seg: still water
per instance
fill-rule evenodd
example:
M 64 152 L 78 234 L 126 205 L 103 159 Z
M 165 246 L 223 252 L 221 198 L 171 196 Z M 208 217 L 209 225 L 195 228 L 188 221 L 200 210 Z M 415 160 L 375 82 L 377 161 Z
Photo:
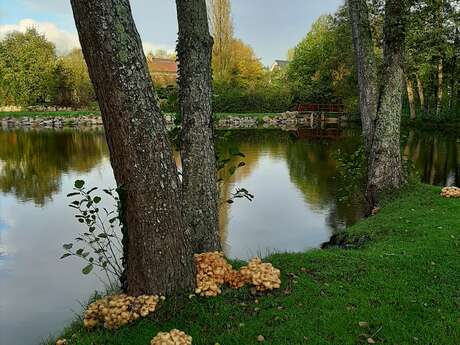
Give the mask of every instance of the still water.
M 103 132 L 99 129 L 79 130 L 42 130 L 0 130 L 0 343 L 11 345 L 31 345 L 60 330 L 73 318 L 73 313 L 81 310 L 79 301 L 85 301 L 94 290 L 104 288 L 96 275 L 82 276 L 80 261 L 71 259 L 59 260 L 62 244 L 70 241 L 80 229 L 66 198 L 76 179 L 84 179 L 88 185 L 109 188 L 115 186 Z M 279 251 L 300 251 L 320 246 L 335 232 L 357 221 L 361 216 L 360 203 L 339 197 L 337 150 L 345 154 L 354 152 L 359 144 L 359 131 L 350 129 L 328 132 L 302 130 L 291 132 L 272 130 L 255 130 L 233 131 L 225 145 L 237 146 L 245 155 L 245 165 L 221 185 L 222 199 L 227 198 L 236 187 L 244 187 L 256 196 L 253 201 L 239 200 L 230 205 L 223 201 L 220 212 L 220 231 L 227 257 L 245 259 L 254 255 L 264 255 Z M 403 153 L 405 158 L 412 160 L 423 181 L 438 185 L 458 185 L 460 181 L 460 135 L 410 131 L 403 134 Z

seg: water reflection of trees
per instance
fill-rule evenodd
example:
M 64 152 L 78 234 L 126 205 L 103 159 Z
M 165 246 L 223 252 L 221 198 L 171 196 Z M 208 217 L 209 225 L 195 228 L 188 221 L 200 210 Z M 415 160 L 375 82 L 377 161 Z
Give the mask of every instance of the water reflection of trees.
M 458 134 L 449 134 L 437 132 L 419 131 L 412 130 L 403 135 L 403 154 L 405 159 L 411 161 L 419 174 L 423 182 L 438 185 L 460 185 L 460 142 Z
M 104 136 L 101 130 L 78 131 L 74 130 L 13 130 L 11 131 L 0 131 L 0 190 L 5 193 L 12 193 L 19 199 L 23 201 L 33 200 L 37 205 L 43 206 L 60 188 L 60 180 L 63 173 L 72 172 L 87 172 L 108 155 Z
M 265 131 L 261 130 L 253 131 L 245 130 L 241 131 L 234 131 L 231 140 L 246 156 L 243 160 L 247 165 L 223 183 L 222 191 L 223 197 L 228 197 L 233 185 L 247 176 L 256 168 L 262 154 L 267 156 L 274 160 L 280 159 L 286 161 L 289 171 L 290 179 L 302 194 L 309 205 L 319 211 L 326 211 L 328 215 L 326 220 L 331 227 L 335 229 L 355 222 L 360 218 L 361 214 L 356 204 L 351 204 L 347 201 L 340 201 L 337 197 L 337 189 L 336 182 L 337 166 L 332 154 L 337 148 L 353 152 L 359 144 L 359 137 L 349 137 L 339 140 L 298 139 L 294 136 L 285 132 L 269 130 Z M 220 213 L 222 237 L 225 238 L 225 230 L 228 219 L 229 206 L 223 203 Z M 231 164 L 237 163 L 237 158 Z

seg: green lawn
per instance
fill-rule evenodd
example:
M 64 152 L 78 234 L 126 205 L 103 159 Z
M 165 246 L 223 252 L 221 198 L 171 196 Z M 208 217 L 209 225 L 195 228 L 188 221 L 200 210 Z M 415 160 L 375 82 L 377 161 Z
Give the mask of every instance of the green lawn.
M 287 345 L 292 344 L 369 344 L 371 338 L 378 344 L 458 345 L 460 340 L 460 200 L 444 199 L 439 196 L 440 188 L 420 185 L 403 192 L 387 204 L 379 214 L 350 228 L 341 238 L 353 248 L 318 250 L 295 254 L 276 254 L 266 258 L 282 271 L 282 289 L 272 294 L 254 297 L 248 290 L 234 291 L 227 289 L 221 297 L 208 299 L 193 297 L 182 311 L 168 314 L 168 305 L 162 306 L 162 322 L 145 320 L 114 332 L 102 330 L 86 332 L 78 322 L 64 333 L 64 337 L 71 340 L 68 344 L 102 345 L 148 345 L 157 332 L 177 328 L 191 335 L 195 345 L 233 345 L 258 344 L 257 335 L 264 335 L 265 344 Z
M 0 118 L 13 117 L 11 118 L 32 117 L 71 117 L 91 115 L 98 115 L 101 113 L 98 111 L 67 111 L 45 112 L 47 111 L 41 112 L 21 111 L 19 112 L 0 112 Z

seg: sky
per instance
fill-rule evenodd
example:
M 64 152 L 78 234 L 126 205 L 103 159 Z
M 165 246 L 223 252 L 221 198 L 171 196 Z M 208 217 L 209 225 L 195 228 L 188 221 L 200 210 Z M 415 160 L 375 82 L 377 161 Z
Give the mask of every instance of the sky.
M 322 14 L 334 13 L 345 0 L 232 0 L 232 13 L 235 30 L 235 36 L 251 46 L 264 65 L 269 66 L 276 59 L 285 59 L 289 48 L 294 47 L 306 34 L 315 20 Z M 12 30 L 24 31 L 28 27 L 34 26 L 54 43 L 59 54 L 63 54 L 80 45 L 75 27 L 70 4 L 70 0 L 0 0 L 0 39 L 8 32 Z M 174 0 L 131 0 L 131 4 L 135 21 L 146 51 L 160 49 L 174 51 L 177 34 L 177 24 Z

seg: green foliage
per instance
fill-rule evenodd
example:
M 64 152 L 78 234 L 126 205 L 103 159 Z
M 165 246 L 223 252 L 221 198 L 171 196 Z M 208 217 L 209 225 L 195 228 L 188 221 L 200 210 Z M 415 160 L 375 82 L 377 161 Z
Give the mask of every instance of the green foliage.
M 75 49 L 58 60 L 56 75 L 58 79 L 58 87 L 55 104 L 61 105 L 72 106 L 78 108 L 86 107 L 96 100 L 94 91 L 83 55 L 81 49 Z
M 147 344 L 157 332 L 178 328 L 191 335 L 195 345 L 216 344 L 234 345 L 257 344 L 257 335 L 264 335 L 265 343 L 274 345 L 297 344 L 325 345 L 330 344 L 353 345 L 371 343 L 370 338 L 376 343 L 409 345 L 410 343 L 454 345 L 459 337 L 458 312 L 460 276 L 458 272 L 460 237 L 458 218 L 460 207 L 458 200 L 444 199 L 439 196 L 440 188 L 421 185 L 412 186 L 382 208 L 378 215 L 362 221 L 343 233 L 343 240 L 355 247 L 348 250 L 337 248 L 292 254 L 275 254 L 267 259 L 282 271 L 282 288 L 270 295 L 253 296 L 248 289 L 236 290 L 226 289 L 221 296 L 209 299 L 192 297 L 181 311 L 174 310 L 168 303 L 157 311 L 166 317 L 153 320 L 144 320 L 114 332 L 106 330 L 85 331 L 80 321 L 62 335 L 70 345 L 102 344 L 121 345 Z M 355 243 L 364 243 L 356 248 Z
M 355 111 L 357 104 L 357 88 L 356 83 L 354 57 L 352 49 L 351 31 L 345 9 L 341 9 L 335 16 L 321 16 L 313 25 L 311 30 L 307 35 L 296 47 L 293 54 L 293 58 L 288 67 L 287 77 L 295 98 L 298 102 L 323 103 L 343 103 L 349 111 Z
M 246 87 L 227 82 L 214 82 L 214 88 L 213 107 L 215 112 L 233 112 L 238 113 L 259 112 L 263 113 L 268 112 L 283 112 L 290 109 L 293 104 L 293 99 L 288 89 L 284 87 L 264 82 L 257 83 L 255 87 Z
M 364 146 L 360 145 L 354 152 L 349 152 L 339 149 L 334 152 L 332 156 L 337 162 L 337 196 L 340 201 L 345 201 L 362 200 L 364 196 L 362 191 L 365 191 L 366 173 L 366 162 Z
M 53 44 L 46 40 L 44 36 L 39 34 L 35 29 L 31 28 L 24 33 L 14 32 L 7 34 L 5 38 L 0 42 L 0 103 L 8 105 L 30 105 L 48 103 L 52 102 L 56 93 L 57 82 L 56 73 L 56 57 L 55 48 Z
M 97 191 L 97 187 L 86 189 L 84 180 L 76 180 L 74 184 L 74 192 L 68 194 L 67 196 L 74 199 L 68 206 L 78 211 L 75 216 L 79 223 L 83 224 L 86 228 L 86 230 L 78 234 L 74 241 L 63 245 L 65 252 L 60 259 L 62 259 L 72 256 L 78 257 L 86 263 L 81 272 L 86 275 L 93 271 L 93 267 L 99 267 L 105 274 L 109 288 L 117 286 L 114 278 L 119 280 L 123 273 L 121 258 L 123 254 L 123 248 L 120 229 L 121 223 L 118 211 L 120 208 L 120 200 L 115 190 L 109 189 L 104 189 L 103 192 L 109 196 L 115 204 L 114 210 L 109 210 L 102 206 L 102 197 L 97 195 L 92 195 Z

